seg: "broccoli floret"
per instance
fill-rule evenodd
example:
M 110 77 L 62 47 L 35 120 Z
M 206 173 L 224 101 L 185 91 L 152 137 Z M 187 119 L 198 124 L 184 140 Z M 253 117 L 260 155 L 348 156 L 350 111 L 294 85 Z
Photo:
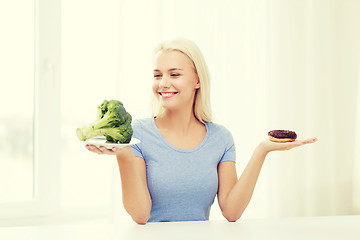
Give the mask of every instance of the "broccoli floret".
M 117 143 L 129 143 L 131 139 L 133 132 L 131 125 L 132 119 L 131 115 L 125 109 L 123 105 L 120 101 L 116 100 L 111 100 L 109 101 L 105 100 L 102 104 L 98 106 L 98 110 L 97 117 L 96 121 L 89 125 L 77 129 L 77 135 L 79 139 L 83 141 L 90 138 L 102 135 L 106 137 L 107 141 Z
M 132 118 L 130 114 L 128 113 L 127 112 L 125 123 L 117 127 L 110 129 L 109 130 L 105 135 L 107 141 L 111 142 L 115 142 L 118 141 L 121 143 L 126 143 L 130 142 L 133 132 L 131 125 Z
M 100 105 L 98 107 L 97 120 L 100 120 L 104 115 L 107 111 L 107 106 L 109 102 L 107 100 L 103 100 L 105 101 Z

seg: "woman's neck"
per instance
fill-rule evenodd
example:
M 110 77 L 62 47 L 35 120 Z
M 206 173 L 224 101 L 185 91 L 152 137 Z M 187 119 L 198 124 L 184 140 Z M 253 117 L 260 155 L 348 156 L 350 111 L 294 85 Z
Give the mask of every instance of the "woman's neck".
M 181 110 L 183 111 L 180 110 L 176 111 L 165 111 L 161 116 L 157 117 L 156 123 L 158 127 L 164 130 L 169 130 L 175 132 L 179 135 L 185 135 L 189 134 L 192 130 L 192 127 L 196 126 L 197 124 L 201 124 L 195 117 L 193 111 L 191 110 Z

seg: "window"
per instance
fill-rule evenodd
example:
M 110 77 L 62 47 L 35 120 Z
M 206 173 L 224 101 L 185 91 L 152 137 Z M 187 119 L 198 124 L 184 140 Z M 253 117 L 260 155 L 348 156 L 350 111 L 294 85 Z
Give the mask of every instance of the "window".
M 1 90 L 0 99 L 1 104 L 0 121 L 0 202 L 6 202 L 28 200 L 33 198 L 34 188 L 34 160 L 33 155 L 34 151 L 33 147 L 34 101 L 34 46 L 34 1 L 18 0 L 14 1 L 4 1 L 0 2 L 0 27 L 2 31 L 0 50 L 0 66 L 1 64 L 0 78 L 2 82 Z
M 57 147 L 60 140 L 60 131 L 52 126 L 59 125 L 60 120 L 58 110 L 60 106 L 58 99 L 59 93 L 60 48 L 59 13 L 60 0 L 36 0 L 32 1 L 24 0 L 4 1 L 0 3 L 1 28 L 6 32 L 2 34 L 1 54 L 0 58 L 2 69 L 0 78 L 6 83 L 1 87 L 0 101 L 7 112 L 1 111 L 0 118 L 0 128 L 1 142 L 0 155 L 1 187 L 0 206 L 1 218 L 42 215 L 52 212 L 58 201 L 58 165 L 59 152 Z
M 155 44 L 137 49 L 136 55 L 145 50 L 148 59 L 138 59 L 132 50 L 123 46 L 133 42 L 131 37 L 120 36 L 120 32 L 132 32 L 130 26 L 122 25 L 120 19 L 123 1 L 90 2 L 86 1 L 35 0 L 30 4 L 25 5 L 19 0 L 13 6 L 7 2 L 2 9 L 12 14 L 18 11 L 17 6 L 25 8 L 34 15 L 25 20 L 24 14 L 17 17 L 32 26 L 32 36 L 22 38 L 22 42 L 26 42 L 34 56 L 28 56 L 32 62 L 25 66 L 33 71 L 31 75 L 33 86 L 22 89 L 28 94 L 32 94 L 26 102 L 34 109 L 28 107 L 33 128 L 33 135 L 30 139 L 33 153 L 29 155 L 33 163 L 33 168 L 28 170 L 30 180 L 23 180 L 30 184 L 28 198 L 11 199 L 0 204 L 1 218 L 47 215 L 67 215 L 71 216 L 90 215 L 102 216 L 110 214 L 114 192 L 120 192 L 120 184 L 112 182 L 115 176 L 119 180 L 115 157 L 101 157 L 87 151 L 76 137 L 76 128 L 89 123 L 95 118 L 96 108 L 104 99 L 118 98 L 122 100 L 131 98 L 130 102 L 124 102 L 135 118 L 149 114 L 142 110 L 147 104 L 142 103 L 138 105 L 129 103 L 139 103 L 139 96 L 129 91 L 124 91 L 124 87 L 135 89 L 139 84 L 135 81 L 123 81 L 126 79 L 148 78 L 151 85 L 151 70 L 147 69 L 139 73 L 133 66 L 144 68 L 143 63 L 150 64 L 151 49 Z M 140 94 L 140 90 L 150 94 L 150 88 L 141 88 L 135 93 Z M 15 87 L 12 91 L 8 88 L 6 97 L 16 91 Z M 103 13 L 101 18 L 93 18 L 99 11 Z M 137 33 L 137 42 L 141 43 L 141 33 Z M 137 7 L 134 3 L 126 2 L 133 7 Z M 83 18 L 77 17 L 80 11 Z M 24 77 L 14 77 L 14 79 L 23 79 Z M 9 31 L 13 31 L 14 27 L 10 26 Z M 119 78 L 124 84 L 119 85 Z M 120 198 L 116 205 L 121 204 Z M 25 52 L 20 52 L 22 58 Z M 20 119 L 26 118 L 22 114 Z M 9 161 L 14 161 L 10 156 Z M 20 66 L 13 66 L 20 69 Z

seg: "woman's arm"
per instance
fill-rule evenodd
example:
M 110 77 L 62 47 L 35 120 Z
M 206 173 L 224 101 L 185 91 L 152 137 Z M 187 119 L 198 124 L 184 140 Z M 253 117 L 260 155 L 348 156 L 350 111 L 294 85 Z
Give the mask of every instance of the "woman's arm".
M 316 142 L 317 138 L 313 138 L 301 141 L 297 140 L 289 143 L 276 143 L 266 140 L 260 143 L 255 150 L 249 162 L 238 180 L 237 179 L 236 168 L 234 162 L 223 162 L 219 164 L 218 169 L 219 184 L 218 197 L 219 205 L 225 218 L 229 221 L 235 221 L 240 218 L 247 206 L 251 198 L 264 161 L 269 152 L 274 151 L 288 150 L 302 145 Z
M 94 146 L 90 146 L 87 148 L 91 151 L 101 154 L 105 154 L 116 155 L 120 173 L 121 179 L 123 204 L 126 210 L 135 222 L 139 224 L 146 224 L 150 216 L 151 204 L 151 200 L 147 185 L 146 174 L 146 167 L 145 162 L 141 157 L 136 157 L 130 147 L 128 147 L 121 149 L 113 148 L 113 150 L 109 150 L 103 147 L 97 148 Z

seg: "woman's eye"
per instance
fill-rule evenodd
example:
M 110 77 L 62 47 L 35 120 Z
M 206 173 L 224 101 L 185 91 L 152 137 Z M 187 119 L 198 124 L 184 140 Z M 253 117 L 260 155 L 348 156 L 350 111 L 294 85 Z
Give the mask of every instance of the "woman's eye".
M 155 73 L 154 78 L 160 78 L 162 76 L 160 74 L 156 74 Z
M 180 76 L 180 74 L 174 73 L 173 74 L 172 72 L 171 77 L 176 77 Z

